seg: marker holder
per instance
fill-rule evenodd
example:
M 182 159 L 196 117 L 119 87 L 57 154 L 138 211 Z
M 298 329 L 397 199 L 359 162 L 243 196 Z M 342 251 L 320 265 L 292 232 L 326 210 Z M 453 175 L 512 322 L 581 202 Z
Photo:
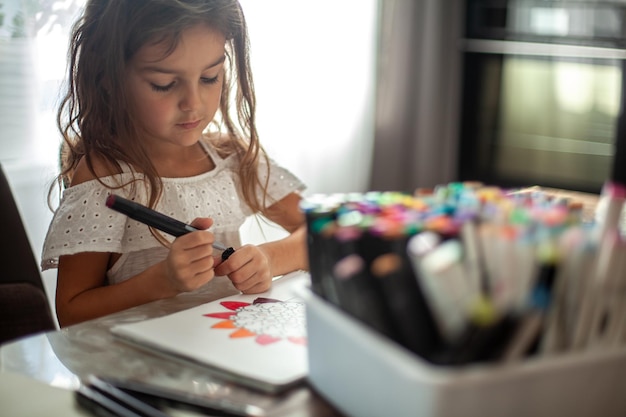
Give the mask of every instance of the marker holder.
M 433 365 L 391 340 L 339 310 L 306 288 L 298 288 L 299 295 L 305 300 L 308 332 L 309 383 L 324 397 L 346 415 L 378 417 L 388 415 L 396 417 L 471 417 L 498 416 L 519 417 L 589 416 L 620 417 L 626 414 L 626 398 L 623 394 L 626 381 L 626 349 L 620 349 L 560 354 L 553 357 L 535 357 L 511 364 L 485 363 L 460 367 L 449 367 Z
M 393 238 L 379 234 L 363 218 L 359 224 L 363 233 L 355 242 L 338 239 L 336 231 L 315 226 L 313 221 L 324 216 L 337 227 L 345 227 L 340 220 L 344 202 L 336 205 L 326 205 L 327 212 L 308 207 L 305 211 L 309 228 L 309 261 L 311 268 L 312 287 L 297 289 L 306 303 L 308 336 L 309 380 L 314 388 L 345 414 L 356 416 L 384 416 L 468 417 L 477 416 L 548 417 L 559 416 L 578 417 L 599 415 L 606 417 L 626 415 L 626 398 L 623 394 L 626 377 L 626 348 L 622 346 L 551 353 L 547 352 L 507 362 L 491 349 L 505 347 L 518 322 L 506 314 L 500 322 L 504 331 L 469 333 L 468 337 L 479 342 L 478 356 L 465 348 L 443 345 L 434 327 L 434 321 L 424 300 L 416 270 L 407 266 L 406 242 L 412 231 L 403 232 Z M 358 255 L 364 262 L 366 272 L 360 276 L 362 288 L 344 288 L 334 268 L 345 256 Z M 379 293 L 386 315 L 382 330 L 371 320 L 358 314 L 351 306 L 361 300 L 365 303 L 373 302 L 360 294 Z M 389 254 L 401 258 L 400 266 L 381 275 L 376 274 L 376 259 Z M 438 230 L 442 236 L 453 237 L 456 232 L 448 227 Z M 355 294 L 355 299 L 346 301 L 345 294 Z M 407 336 L 405 330 L 410 328 L 418 332 Z M 416 334 L 424 336 L 421 345 L 418 338 L 411 338 Z M 370 202 L 358 200 L 365 206 Z

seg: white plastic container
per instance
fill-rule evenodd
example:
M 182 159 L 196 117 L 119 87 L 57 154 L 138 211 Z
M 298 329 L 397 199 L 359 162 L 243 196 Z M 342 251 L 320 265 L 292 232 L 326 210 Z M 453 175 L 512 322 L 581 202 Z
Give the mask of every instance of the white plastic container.
M 304 287 L 298 294 L 306 301 L 309 345 L 309 380 L 314 389 L 347 415 L 357 417 L 414 416 L 461 417 L 529 417 L 626 416 L 626 349 L 578 354 L 559 355 L 552 358 L 535 358 L 509 365 L 495 364 L 472 365 L 461 368 L 450 368 L 431 365 L 397 344 L 366 327 L 323 300 Z

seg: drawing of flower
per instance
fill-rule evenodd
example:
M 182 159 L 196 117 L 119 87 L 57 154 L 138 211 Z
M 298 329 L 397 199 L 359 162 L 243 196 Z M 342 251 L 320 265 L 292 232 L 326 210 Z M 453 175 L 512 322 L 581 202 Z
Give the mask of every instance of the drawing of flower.
M 261 345 L 269 345 L 284 339 L 298 345 L 307 345 L 304 303 L 298 302 L 288 302 L 267 298 L 259 297 L 251 303 L 234 301 L 224 301 L 219 303 L 230 311 L 203 314 L 203 316 L 213 318 L 224 319 L 211 327 L 217 329 L 234 329 L 229 338 L 255 337 L 255 342 Z

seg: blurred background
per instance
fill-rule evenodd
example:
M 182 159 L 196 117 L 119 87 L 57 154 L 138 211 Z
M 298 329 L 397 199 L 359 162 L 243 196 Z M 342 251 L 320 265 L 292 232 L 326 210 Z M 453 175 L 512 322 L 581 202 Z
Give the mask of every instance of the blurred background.
M 274 0 L 240 0 L 249 24 L 253 70 L 257 87 L 259 134 L 270 156 L 299 176 L 309 186 L 307 193 L 357 192 L 369 190 L 412 190 L 458 180 L 477 180 L 500 186 L 544 186 L 596 193 L 609 175 L 622 117 L 626 28 L 626 1 L 512 0 L 326 0 L 306 1 Z M 69 28 L 85 0 L 0 0 L 0 162 L 15 193 L 35 254 L 38 258 L 51 214 L 46 204 L 48 188 L 56 173 L 60 138 L 54 122 L 60 87 L 64 79 Z M 49 296 L 53 300 L 56 271 L 47 271 L 43 276 Z

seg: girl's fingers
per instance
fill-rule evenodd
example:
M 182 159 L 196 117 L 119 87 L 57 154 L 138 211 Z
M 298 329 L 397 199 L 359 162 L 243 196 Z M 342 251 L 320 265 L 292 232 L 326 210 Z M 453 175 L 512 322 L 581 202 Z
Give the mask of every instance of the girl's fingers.
M 244 293 L 251 294 L 259 293 L 267 291 L 271 286 L 271 280 L 266 280 L 256 283 L 251 287 L 245 290 L 239 290 Z
M 200 230 L 204 230 L 208 229 L 212 226 L 214 222 L 211 218 L 196 218 L 189 224 L 192 226 Z

